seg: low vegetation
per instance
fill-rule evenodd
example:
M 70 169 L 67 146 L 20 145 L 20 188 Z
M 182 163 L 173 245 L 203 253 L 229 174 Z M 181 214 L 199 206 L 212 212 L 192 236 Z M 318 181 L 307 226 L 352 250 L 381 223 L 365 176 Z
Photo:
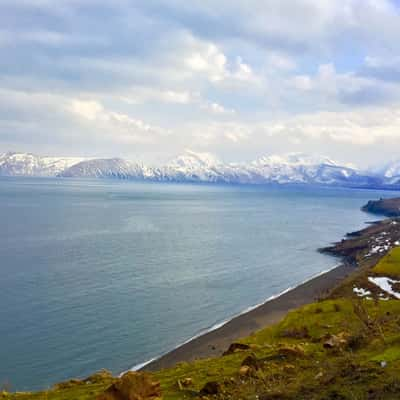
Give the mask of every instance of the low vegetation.
M 375 273 L 379 275 L 384 275 L 396 279 L 400 278 L 400 247 L 396 247 L 386 256 L 382 258 L 372 270 Z

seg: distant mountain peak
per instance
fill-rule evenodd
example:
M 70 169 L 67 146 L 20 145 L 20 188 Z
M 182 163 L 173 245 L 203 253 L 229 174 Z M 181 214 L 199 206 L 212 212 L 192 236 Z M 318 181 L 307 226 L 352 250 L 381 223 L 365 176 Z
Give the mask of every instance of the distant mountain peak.
M 282 155 L 270 155 L 264 156 L 255 161 L 255 163 L 262 164 L 280 165 L 284 164 L 291 165 L 318 165 L 323 164 L 336 166 L 339 165 L 338 163 L 325 156 L 319 156 L 298 152 L 293 152 Z
M 395 177 L 400 176 L 400 160 L 396 160 L 386 165 L 384 172 L 384 176 L 388 178 L 392 178 Z
M 83 158 L 73 157 L 43 157 L 35 155 L 31 153 L 13 152 L 7 152 L 7 153 L 0 155 L 0 175 L 7 176 L 55 176 L 66 169 L 83 160 Z
M 221 161 L 214 155 L 210 153 L 206 152 L 196 152 L 192 150 L 188 149 L 185 152 L 169 162 L 168 165 L 173 166 L 173 165 L 181 167 L 189 166 L 200 166 L 198 167 L 211 166 L 221 164 Z
M 398 160 L 394 160 L 387 163 L 382 167 L 376 168 L 371 171 L 374 174 L 379 176 L 383 176 L 387 184 L 396 184 L 396 185 L 400 184 L 400 159 Z
M 224 163 L 212 154 L 204 152 L 196 152 L 192 150 L 186 150 L 183 154 L 175 158 L 164 166 L 158 167 L 147 166 L 143 164 L 119 158 L 88 159 L 78 158 L 42 157 L 27 153 L 8 152 L 0 156 L 0 175 L 17 176 L 49 176 L 128 179 L 158 181 L 189 182 L 213 182 L 247 184 L 310 184 L 344 186 L 371 187 L 378 187 L 384 185 L 400 185 L 400 163 L 393 163 L 385 168 L 381 174 L 373 174 L 363 173 L 349 165 L 344 165 L 323 156 L 300 153 L 290 153 L 283 155 L 268 155 L 249 163 Z

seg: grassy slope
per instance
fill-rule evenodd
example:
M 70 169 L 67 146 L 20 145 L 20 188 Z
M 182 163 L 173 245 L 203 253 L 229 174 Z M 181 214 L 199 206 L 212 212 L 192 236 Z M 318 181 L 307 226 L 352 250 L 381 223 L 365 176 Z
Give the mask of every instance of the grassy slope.
M 218 398 L 255 399 L 260 397 L 279 399 L 400 399 L 400 301 L 394 300 L 361 299 L 351 294 L 355 282 L 363 282 L 371 271 L 364 270 L 352 279 L 343 283 L 349 288 L 345 297 L 326 300 L 308 305 L 288 314 L 281 323 L 258 332 L 241 341 L 250 345 L 250 349 L 227 356 L 190 363 L 182 363 L 173 368 L 154 373 L 161 383 L 165 399 L 181 399 L 194 397 L 207 381 L 218 381 L 223 389 Z M 15 400 L 30 399 L 69 400 L 95 399 L 97 395 L 110 385 L 111 379 L 106 377 L 95 383 L 72 382 L 68 387 L 35 394 L 4 394 L 2 398 Z M 400 248 L 395 248 L 376 265 L 372 272 L 376 275 L 400 275 Z M 258 360 L 259 368 L 247 376 L 240 376 L 239 371 L 242 361 L 251 354 Z M 331 334 L 346 338 L 344 345 L 329 350 L 324 345 Z M 180 391 L 177 381 L 185 378 L 191 378 L 194 384 L 189 388 Z
M 373 272 L 379 275 L 383 275 L 394 278 L 400 278 L 400 246 L 392 250 L 387 256 L 381 259 L 373 269 Z

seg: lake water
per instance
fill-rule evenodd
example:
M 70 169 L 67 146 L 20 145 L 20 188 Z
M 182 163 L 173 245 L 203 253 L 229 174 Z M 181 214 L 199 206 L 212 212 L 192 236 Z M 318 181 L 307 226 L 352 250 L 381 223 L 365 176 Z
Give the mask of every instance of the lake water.
M 213 186 L 138 183 L 121 181 L 1 178 L 0 187 L 0 383 L 10 382 L 13 390 L 28 390 L 46 388 L 52 384 L 69 378 L 86 376 L 102 368 L 118 373 L 170 350 L 197 334 L 288 288 L 334 266 L 338 260 L 318 253 L 317 248 L 342 238 L 345 233 L 362 227 L 365 222 L 374 218 L 358 210 L 367 200 L 381 196 L 381 192 L 360 190 L 289 187 Z

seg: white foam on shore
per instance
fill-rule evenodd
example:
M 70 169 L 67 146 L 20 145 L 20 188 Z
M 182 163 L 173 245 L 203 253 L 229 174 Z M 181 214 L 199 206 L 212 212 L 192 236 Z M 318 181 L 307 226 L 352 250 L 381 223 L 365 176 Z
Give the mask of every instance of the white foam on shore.
M 157 360 L 173 351 L 190 342 L 202 336 L 218 329 L 222 327 L 234 319 L 255 309 L 273 300 L 278 298 L 283 295 L 312 280 L 329 272 L 343 264 L 339 263 L 328 269 L 320 272 L 303 281 L 295 286 L 290 287 L 282 291 L 275 295 L 271 296 L 262 302 L 244 309 L 243 311 L 221 322 L 216 323 L 209 328 L 203 330 L 198 333 L 187 340 L 178 345 L 171 350 L 167 351 L 166 352 L 147 361 L 135 365 L 127 371 L 121 372 L 120 376 L 129 371 L 137 371 L 141 369 L 152 362 Z

